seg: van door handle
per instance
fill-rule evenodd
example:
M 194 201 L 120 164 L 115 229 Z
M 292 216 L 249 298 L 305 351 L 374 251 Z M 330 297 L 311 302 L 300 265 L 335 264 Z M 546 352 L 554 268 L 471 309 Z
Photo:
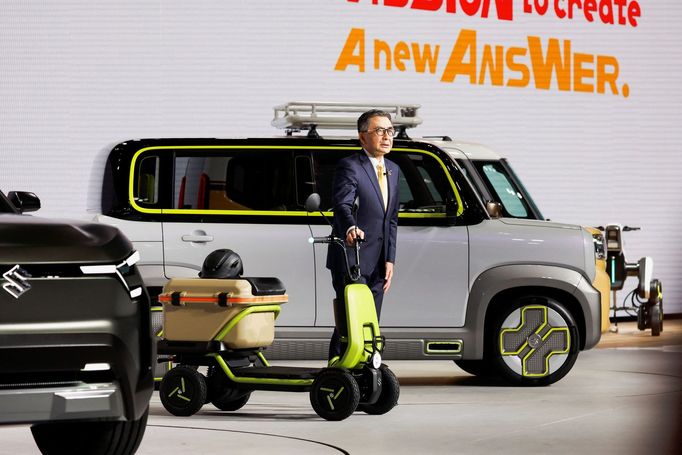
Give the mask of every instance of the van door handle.
M 181 237 L 182 241 L 188 242 L 199 243 L 203 243 L 212 242 L 214 239 L 214 237 L 210 235 L 195 233 L 190 234 L 186 234 Z

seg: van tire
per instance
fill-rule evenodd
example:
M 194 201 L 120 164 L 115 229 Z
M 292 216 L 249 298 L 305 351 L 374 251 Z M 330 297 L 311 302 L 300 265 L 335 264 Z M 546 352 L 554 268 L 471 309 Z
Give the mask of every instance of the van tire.
M 485 359 L 474 359 L 458 360 L 454 360 L 454 363 L 461 369 L 467 373 L 479 377 L 490 377 L 496 375 L 493 367 L 488 359 L 484 358 Z
M 559 380 L 569 372 L 578 357 L 580 342 L 579 333 L 574 319 L 564 306 L 554 299 L 542 296 L 528 295 L 513 300 L 510 305 L 494 315 L 489 336 L 487 340 L 486 352 L 490 353 L 492 366 L 504 380 L 514 385 L 523 386 L 547 386 Z

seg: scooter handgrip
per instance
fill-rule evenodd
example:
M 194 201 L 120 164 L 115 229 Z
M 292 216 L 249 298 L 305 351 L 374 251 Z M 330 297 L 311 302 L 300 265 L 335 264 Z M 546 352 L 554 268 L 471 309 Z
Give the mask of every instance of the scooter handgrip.
M 310 243 L 332 243 L 333 240 L 331 236 L 325 236 L 323 237 L 310 237 L 309 240 Z

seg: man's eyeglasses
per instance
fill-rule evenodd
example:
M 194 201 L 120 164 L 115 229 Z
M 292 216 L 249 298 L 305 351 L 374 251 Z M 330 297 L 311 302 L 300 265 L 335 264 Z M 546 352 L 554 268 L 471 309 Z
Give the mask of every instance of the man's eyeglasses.
M 380 137 L 382 137 L 386 135 L 388 135 L 392 137 L 395 135 L 395 129 L 391 127 L 387 128 L 378 127 L 373 130 L 367 130 L 362 132 L 374 134 Z

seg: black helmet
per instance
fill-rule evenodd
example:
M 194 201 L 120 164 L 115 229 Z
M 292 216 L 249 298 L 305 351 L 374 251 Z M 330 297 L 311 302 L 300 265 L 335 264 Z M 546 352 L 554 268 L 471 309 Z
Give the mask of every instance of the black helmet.
M 204 261 L 201 272 L 198 274 L 202 278 L 214 278 L 218 279 L 237 278 L 243 274 L 243 264 L 240 256 L 235 252 L 229 249 L 220 249 L 214 251 L 207 256 Z

